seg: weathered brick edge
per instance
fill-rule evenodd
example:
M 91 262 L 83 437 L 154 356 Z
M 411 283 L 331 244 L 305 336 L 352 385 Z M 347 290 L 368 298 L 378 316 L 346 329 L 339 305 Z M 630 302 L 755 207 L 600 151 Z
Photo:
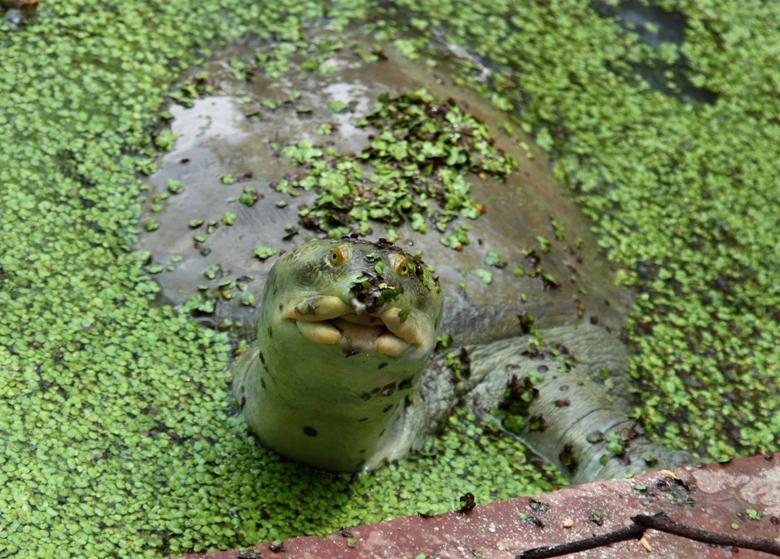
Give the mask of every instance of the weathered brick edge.
M 411 516 L 357 527 L 324 537 L 304 536 L 284 540 L 282 550 L 273 550 L 268 542 L 250 549 L 188 555 L 186 559 L 248 559 L 254 557 L 285 559 L 355 558 L 412 559 L 423 556 L 427 559 L 513 559 L 517 553 L 533 547 L 557 544 L 614 530 L 629 524 L 632 514 L 666 512 L 674 520 L 707 530 L 780 540 L 780 453 L 742 458 L 729 463 L 648 473 L 629 480 L 613 480 L 582 485 L 532 497 L 523 497 L 476 507 L 466 515 L 455 512 L 433 517 Z M 649 530 L 645 535 L 649 550 L 635 540 L 569 556 L 575 559 L 602 558 L 729 558 L 746 559 L 771 557 L 765 553 L 714 547 Z M 604 515 L 599 524 L 599 512 Z

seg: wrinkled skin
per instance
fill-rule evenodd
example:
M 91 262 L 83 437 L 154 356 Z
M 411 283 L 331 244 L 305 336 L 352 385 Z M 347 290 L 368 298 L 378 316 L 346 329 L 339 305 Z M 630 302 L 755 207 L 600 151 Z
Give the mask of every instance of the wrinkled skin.
M 409 449 L 409 438 L 403 434 L 404 412 L 411 403 L 413 390 L 435 344 L 435 332 L 441 319 L 442 290 L 426 265 L 392 245 L 352 241 L 311 240 L 281 257 L 269 274 L 257 328 L 257 344 L 233 367 L 234 393 L 252 431 L 263 444 L 285 456 L 327 471 L 353 471 L 372 468 L 386 460 L 396 459 Z

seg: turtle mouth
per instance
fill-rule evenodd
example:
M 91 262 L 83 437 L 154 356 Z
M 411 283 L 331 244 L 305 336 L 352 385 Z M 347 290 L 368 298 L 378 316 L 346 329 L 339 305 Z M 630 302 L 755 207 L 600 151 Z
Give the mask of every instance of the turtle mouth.
M 410 313 L 398 307 L 390 307 L 372 313 L 356 310 L 338 297 L 330 296 L 308 298 L 285 312 L 285 318 L 294 322 L 302 335 L 309 340 L 322 345 L 340 345 L 347 353 L 366 352 L 374 352 L 391 356 L 399 356 L 411 348 L 417 350 L 426 350 L 428 339 L 409 318 Z

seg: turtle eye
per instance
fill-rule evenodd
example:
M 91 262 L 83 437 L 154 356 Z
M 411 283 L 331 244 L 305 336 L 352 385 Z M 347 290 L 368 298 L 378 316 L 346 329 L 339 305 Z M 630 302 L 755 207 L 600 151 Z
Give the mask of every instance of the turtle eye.
M 406 277 L 412 269 L 412 265 L 406 257 L 400 257 L 396 258 L 393 264 L 396 274 L 402 277 Z
M 343 265 L 350 257 L 350 250 L 348 245 L 342 244 L 332 249 L 329 253 L 327 259 L 328 262 L 331 266 L 336 267 Z

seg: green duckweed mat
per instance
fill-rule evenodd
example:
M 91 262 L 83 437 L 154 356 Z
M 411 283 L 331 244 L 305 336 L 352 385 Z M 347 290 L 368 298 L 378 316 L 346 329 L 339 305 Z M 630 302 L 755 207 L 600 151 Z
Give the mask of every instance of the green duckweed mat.
M 358 2 L 321 5 L 290 0 L 267 4 L 232 1 L 121 2 L 75 0 L 43 3 L 36 16 L 18 28 L 3 22 L 0 32 L 0 378 L 0 557 L 150 556 L 238 546 L 300 533 L 319 533 L 403 514 L 458 509 L 460 496 L 471 491 L 480 502 L 551 488 L 563 482 L 554 473 L 536 468 L 518 445 L 499 438 L 462 413 L 419 455 L 358 479 L 312 473 L 256 447 L 238 417 L 230 417 L 226 371 L 229 347 L 227 337 L 196 325 L 188 316 L 153 303 L 157 288 L 131 250 L 138 229 L 140 173 L 154 169 L 158 117 L 173 81 L 213 48 L 252 32 L 294 48 L 305 44 L 306 22 L 328 18 L 334 28 L 377 11 Z M 630 370 L 639 398 L 636 413 L 647 429 L 669 445 L 696 448 L 706 457 L 717 459 L 780 448 L 780 401 L 777 377 L 780 299 L 777 168 L 780 157 L 779 4 L 737 1 L 717 3 L 662 2 L 688 16 L 683 47 L 652 48 L 580 2 L 455 2 L 426 0 L 392 8 L 371 23 L 408 56 L 424 56 L 427 38 L 443 32 L 494 68 L 489 81 L 478 81 L 475 69 L 462 65 L 463 81 L 482 89 L 499 107 L 518 109 L 518 123 L 557 158 L 556 172 L 580 199 L 611 259 L 623 266 L 622 279 L 640 293 L 624 334 L 634 351 Z M 683 102 L 675 95 L 652 90 L 636 73 L 636 65 L 652 59 L 671 68 L 683 56 L 693 85 L 713 92 L 714 102 Z

